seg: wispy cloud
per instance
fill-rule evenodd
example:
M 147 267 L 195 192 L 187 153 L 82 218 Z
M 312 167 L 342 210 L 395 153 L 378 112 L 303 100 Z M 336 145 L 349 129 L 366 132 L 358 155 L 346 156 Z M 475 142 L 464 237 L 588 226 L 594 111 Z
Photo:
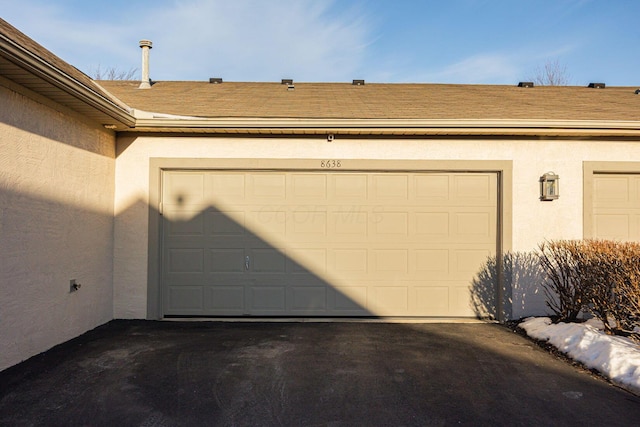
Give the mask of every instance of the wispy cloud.
M 453 83 L 470 84 L 508 84 L 527 78 L 538 68 L 550 61 L 556 60 L 562 63 L 561 58 L 573 50 L 575 46 L 569 45 L 551 47 L 550 48 L 533 46 L 524 47 L 516 52 L 482 52 L 472 55 L 449 64 L 445 64 L 438 68 L 432 68 L 422 73 L 414 73 L 407 76 L 404 80 L 410 79 L 417 82 Z
M 342 10 L 330 1 L 277 0 L 265 2 L 250 1 L 199 0 L 176 3 L 172 8 L 160 10 L 151 14 L 146 18 L 141 30 L 151 33 L 154 40 L 163 53 L 155 53 L 156 75 L 178 78 L 186 76 L 196 76 L 201 79 L 214 75 L 222 76 L 231 80 L 247 80 L 261 74 L 263 80 L 274 80 L 286 76 L 305 81 L 341 79 L 359 65 L 366 45 L 369 32 L 367 22 L 357 14 L 357 10 Z
M 155 79 L 205 79 L 214 75 L 230 80 L 275 80 L 286 76 L 305 81 L 324 80 L 343 80 L 359 67 L 371 34 L 370 25 L 358 5 L 346 7 L 332 0 L 272 0 L 268 1 L 236 0 L 217 0 L 145 1 L 113 6 L 117 9 L 130 8 L 126 16 L 96 13 L 89 10 L 80 17 L 77 10 L 70 16 L 71 5 L 32 0 L 24 0 L 18 3 L 0 0 L 4 8 L 3 17 L 54 52 L 86 72 L 98 66 L 125 69 L 139 67 L 138 39 L 148 38 L 154 42 L 151 60 L 151 76 Z M 96 7 L 88 3 L 86 8 Z

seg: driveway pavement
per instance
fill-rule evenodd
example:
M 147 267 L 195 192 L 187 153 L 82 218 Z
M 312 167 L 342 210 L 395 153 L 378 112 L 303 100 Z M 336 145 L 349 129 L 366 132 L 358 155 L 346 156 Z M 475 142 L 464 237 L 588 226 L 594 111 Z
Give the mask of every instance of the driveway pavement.
M 633 426 L 640 420 L 640 399 L 552 356 L 520 336 L 495 324 L 286 323 L 166 322 L 114 321 L 0 374 L 0 425 L 15 426 L 41 425 L 64 426 L 259 426 L 263 425 L 312 426 L 412 426 L 486 425 L 533 426 Z

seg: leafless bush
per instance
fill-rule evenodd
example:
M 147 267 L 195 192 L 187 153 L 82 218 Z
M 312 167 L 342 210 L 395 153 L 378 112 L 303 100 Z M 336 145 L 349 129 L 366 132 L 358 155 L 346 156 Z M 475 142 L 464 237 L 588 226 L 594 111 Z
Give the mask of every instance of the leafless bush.
M 565 240 L 545 242 L 539 246 L 540 263 L 547 275 L 544 287 L 548 305 L 557 316 L 559 321 L 575 321 L 581 310 L 588 311 L 603 322 L 605 331 L 610 334 L 631 335 L 636 327 L 640 326 L 640 244 L 636 243 L 601 240 L 571 241 Z
M 528 78 L 537 85 L 544 86 L 566 86 L 570 84 L 570 76 L 565 65 L 561 64 L 558 60 L 550 60 L 545 63 L 543 67 L 537 67 L 533 75 Z
M 91 75 L 93 79 L 98 80 L 135 80 L 135 76 L 137 72 L 137 68 L 131 68 L 127 70 L 121 70 L 116 67 L 109 67 L 103 70 L 100 64 L 95 69 L 91 70 Z
M 579 241 L 566 240 L 547 241 L 540 245 L 538 254 L 540 265 L 545 272 L 546 278 L 543 283 L 547 306 L 553 311 L 560 321 L 576 321 L 584 303 L 584 295 L 579 276 L 576 255 L 580 250 L 583 243 Z
M 584 243 L 583 249 L 579 256 L 579 263 L 580 279 L 584 287 L 585 299 L 585 308 L 602 321 L 607 333 L 629 335 L 640 319 L 640 244 L 628 242 L 624 243 L 604 240 L 589 240 Z

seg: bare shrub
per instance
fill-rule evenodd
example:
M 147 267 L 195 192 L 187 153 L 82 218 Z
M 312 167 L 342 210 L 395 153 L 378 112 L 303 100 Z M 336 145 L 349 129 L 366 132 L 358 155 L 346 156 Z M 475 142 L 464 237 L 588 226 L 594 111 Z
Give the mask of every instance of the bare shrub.
M 585 308 L 602 321 L 606 332 L 611 334 L 615 328 L 609 322 L 609 318 L 614 315 L 613 310 L 613 304 L 615 297 L 613 291 L 614 276 L 620 268 L 620 261 L 616 256 L 616 243 L 611 241 L 590 240 L 583 242 L 580 249 L 573 254 L 576 261 L 576 269 L 583 291 Z
M 93 79 L 98 80 L 124 80 L 128 81 L 135 80 L 135 76 L 137 72 L 137 68 L 131 68 L 127 70 L 121 70 L 117 67 L 108 67 L 105 69 L 103 69 L 100 64 L 94 69 L 92 69 L 90 73 Z
M 617 301 L 624 316 L 621 316 L 621 322 L 620 326 L 623 331 L 631 331 L 640 326 L 640 244 L 628 242 L 621 245 L 620 252 L 620 257 L 622 261 L 622 277 L 617 280 L 616 292 L 618 296 Z
M 583 298 L 584 308 L 602 321 L 606 332 L 610 334 L 630 335 L 640 319 L 640 244 L 628 242 L 624 243 L 604 240 L 586 240 L 573 255 L 576 263 L 575 269 L 583 290 Z
M 531 75 L 529 78 L 535 85 L 546 86 L 565 86 L 569 85 L 571 79 L 566 66 L 562 64 L 557 59 L 547 61 L 542 68 L 537 66 L 532 77 Z
M 586 243 L 585 258 L 588 262 L 584 279 L 587 290 L 587 308 L 605 324 L 605 331 L 611 334 L 628 335 L 638 323 L 640 315 L 640 247 L 639 243 L 604 241 L 593 240 Z
M 576 254 L 580 252 L 583 243 L 579 241 L 566 240 L 546 241 L 539 245 L 538 257 L 542 268 L 546 276 L 543 285 L 547 305 L 557 317 L 559 321 L 576 321 L 583 307 L 584 297 L 579 275 Z

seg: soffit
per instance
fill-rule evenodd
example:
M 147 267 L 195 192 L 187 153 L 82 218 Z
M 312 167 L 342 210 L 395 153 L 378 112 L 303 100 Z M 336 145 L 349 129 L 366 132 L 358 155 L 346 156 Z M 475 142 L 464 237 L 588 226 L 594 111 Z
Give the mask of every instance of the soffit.
M 118 129 L 125 129 L 134 124 L 134 120 L 126 107 L 103 90 L 85 74 L 63 61 L 4 21 L 0 18 L 0 75 L 40 95 L 44 96 L 85 116 L 101 124 L 114 127 Z

